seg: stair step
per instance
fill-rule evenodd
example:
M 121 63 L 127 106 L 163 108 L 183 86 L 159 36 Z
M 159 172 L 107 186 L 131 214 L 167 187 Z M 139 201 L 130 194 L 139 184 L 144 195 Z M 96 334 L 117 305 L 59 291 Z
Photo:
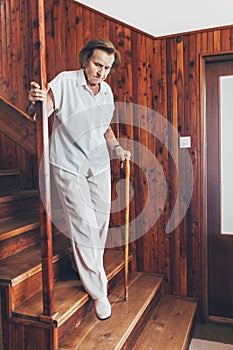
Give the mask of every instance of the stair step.
M 30 247 L 36 244 L 40 241 L 40 234 L 39 211 L 33 211 L 31 212 L 25 213 L 6 220 L 0 221 L 0 243 L 1 247 L 0 252 L 0 258 L 1 260 L 6 258 L 21 251 Z
M 106 349 L 110 350 L 117 349 L 121 349 L 125 346 L 130 349 L 139 330 L 146 321 L 151 310 L 155 305 L 160 297 L 162 278 L 159 276 L 144 273 L 132 272 L 131 271 L 129 281 L 129 297 L 128 301 L 124 301 L 124 289 L 122 283 L 116 286 L 111 294 L 110 293 L 109 299 L 112 305 L 112 316 L 110 319 L 103 321 L 99 321 L 93 312 L 87 316 L 75 331 L 70 334 L 60 343 L 59 350 L 68 350 L 81 349 L 79 350 Z M 147 349 L 145 346 L 139 349 Z
M 19 190 L 20 182 L 20 171 L 17 169 L 1 169 L 0 172 L 0 193 L 3 194 L 7 192 L 9 192 Z
M 0 267 L 0 283 L 6 283 L 14 287 L 18 284 L 23 282 L 23 281 L 41 271 L 41 256 L 40 243 L 13 255 L 1 260 Z M 53 260 L 56 261 L 60 256 L 69 249 L 69 241 L 67 237 L 62 234 L 57 234 L 53 239 Z
M 65 272 L 67 273 L 54 282 L 54 302 L 57 315 L 54 318 L 54 322 L 58 328 L 75 312 L 88 301 L 89 297 L 82 287 L 78 275 L 73 271 L 72 270 Z M 41 292 L 24 302 L 15 309 L 13 313 L 13 317 L 23 317 L 38 320 L 42 314 L 43 311 L 42 298 Z M 106 250 L 104 258 L 104 263 L 108 281 L 120 272 L 124 267 L 124 252 L 113 250 Z M 133 257 L 130 255 L 129 260 L 131 261 Z
M 0 241 L 2 241 L 21 234 L 28 231 L 39 227 L 40 226 L 39 217 L 39 213 L 40 212 L 36 211 L 35 212 L 31 212 L 22 214 L 9 219 L 2 222 L 1 221 L 0 230 Z
M 37 210 L 39 206 L 39 202 L 38 191 L 36 190 L 22 190 L 17 192 L 7 193 L 0 195 L 0 221 L 2 222 L 11 218 L 15 218 L 13 217 L 17 215 L 24 214 L 26 210 L 28 212 L 30 211 Z
M 141 334 L 135 344 L 133 350 L 143 349 L 152 350 L 182 350 L 187 349 L 190 339 L 190 335 L 196 311 L 197 305 L 196 301 L 168 295 L 164 295 L 157 306 Z

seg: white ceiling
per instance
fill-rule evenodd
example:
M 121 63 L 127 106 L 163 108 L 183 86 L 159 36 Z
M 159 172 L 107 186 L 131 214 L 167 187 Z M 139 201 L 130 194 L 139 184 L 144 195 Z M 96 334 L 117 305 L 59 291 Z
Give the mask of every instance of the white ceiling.
M 77 2 L 84 4 L 99 11 L 130 25 L 155 36 L 160 36 L 179 33 L 196 30 L 229 25 L 233 24 L 233 0 L 197 0 L 193 1 L 187 0 L 142 0 L 144 1 L 132 0 L 78 0 Z

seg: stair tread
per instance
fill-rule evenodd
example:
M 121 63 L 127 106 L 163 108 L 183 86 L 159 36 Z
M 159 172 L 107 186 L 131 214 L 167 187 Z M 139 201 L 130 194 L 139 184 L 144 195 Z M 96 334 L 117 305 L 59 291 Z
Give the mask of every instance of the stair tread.
M 41 255 L 40 244 L 36 245 L 1 260 L 0 269 L 0 282 L 4 283 L 8 283 L 12 286 L 14 286 L 30 276 L 31 276 L 41 270 Z M 69 241 L 67 237 L 62 234 L 58 234 L 53 237 L 54 245 L 53 243 L 54 250 L 53 255 L 54 255 L 53 259 L 55 260 L 65 252 L 69 247 Z
M 54 298 L 55 310 L 56 314 L 54 317 L 54 321 L 58 327 L 64 322 L 87 301 L 89 297 L 82 287 L 79 279 L 77 274 L 73 271 L 69 271 L 66 275 L 60 278 L 54 282 Z M 42 305 L 42 293 L 40 292 L 31 298 L 20 305 L 14 310 L 13 315 L 19 317 L 23 317 L 35 319 L 41 316 L 43 310 Z M 112 279 L 124 266 L 124 252 L 120 251 L 112 250 L 106 250 L 104 257 L 104 263 L 107 276 L 108 280 Z M 132 260 L 133 256 L 129 256 L 129 260 Z
M 4 240 L 12 236 L 14 236 L 22 233 L 35 228 L 39 227 L 39 212 L 37 211 L 33 211 L 31 212 L 25 213 L 14 217 L 7 220 L 2 221 L 0 227 L 0 241 Z
M 81 349 L 79 350 L 94 349 L 96 350 L 101 349 L 121 349 L 128 337 L 131 333 L 135 326 L 142 316 L 147 307 L 161 286 L 162 278 L 156 275 L 138 272 L 130 273 L 129 284 L 129 297 L 128 301 L 124 301 L 124 289 L 122 284 L 117 286 L 111 294 L 110 293 L 109 299 L 112 305 L 112 317 L 105 321 L 99 321 L 93 313 L 88 315 L 77 329 L 66 337 L 59 347 L 59 350 L 68 349 Z
M 0 177 L 3 176 L 14 175 L 18 175 L 20 174 L 20 170 L 18 169 L 0 169 Z
M 8 202 L 14 200 L 18 200 L 22 199 L 27 198 L 38 196 L 39 193 L 38 190 L 30 189 L 28 190 L 23 190 L 6 193 L 0 195 L 0 203 L 3 203 Z
M 133 349 L 161 350 L 179 350 L 186 349 L 189 341 L 189 337 L 197 306 L 197 302 L 193 300 L 167 295 L 163 295 L 161 299 L 150 318 L 144 329 L 135 344 Z

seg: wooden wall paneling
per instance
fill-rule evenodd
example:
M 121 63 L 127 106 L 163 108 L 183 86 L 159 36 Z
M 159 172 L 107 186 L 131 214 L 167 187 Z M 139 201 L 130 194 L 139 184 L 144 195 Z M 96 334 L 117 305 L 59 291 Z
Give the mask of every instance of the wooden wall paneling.
M 137 263 L 140 270 L 147 270 L 150 268 L 147 263 L 149 258 L 150 252 L 149 241 L 149 232 L 148 232 L 142 236 L 141 235 L 143 231 L 144 222 L 146 225 L 148 220 L 147 216 L 147 212 L 142 214 L 143 209 L 148 197 L 148 184 L 146 180 L 148 172 L 146 156 L 147 155 L 143 152 L 141 150 L 137 160 L 139 167 L 137 175 L 138 187 L 138 198 L 136 195 L 136 209 L 138 216 L 140 213 L 140 220 L 141 221 L 137 220 L 136 232 L 137 232 L 137 237 L 142 237 L 137 240 L 137 248 L 138 246 L 137 254 Z M 137 53 L 138 57 L 138 103 L 141 108 L 138 115 L 139 119 L 139 139 L 140 149 L 143 145 L 143 147 L 148 148 L 148 141 L 146 129 L 147 113 L 147 103 L 148 99 L 147 86 L 147 60 L 146 43 L 146 39 L 143 35 L 139 34 L 138 37 L 138 48 L 139 48 Z
M 170 90 L 171 98 L 171 122 L 176 131 L 178 128 L 178 113 L 177 100 L 178 96 L 177 91 L 177 57 L 176 38 L 169 39 L 171 47 L 171 57 L 169 58 L 171 61 L 171 92 Z M 170 140 L 173 154 L 173 159 L 169 156 L 169 208 L 169 217 L 173 209 L 178 191 L 177 190 L 177 171 L 174 163 L 178 163 L 178 157 L 177 150 L 175 145 L 175 141 L 172 136 L 172 139 Z M 177 254 L 176 243 L 177 245 L 177 235 L 174 231 L 170 233 L 171 245 L 171 262 L 170 260 L 171 268 L 171 292 L 176 294 L 177 282 Z
M 37 188 L 37 181 L 38 177 L 37 172 L 36 158 L 32 156 L 18 145 L 15 144 L 15 143 L 2 133 L 0 133 L 0 149 L 1 153 L 0 162 L 0 169 L 17 169 L 21 172 L 20 181 L 21 188 Z
M 163 50 L 166 55 L 166 69 L 165 73 L 166 79 L 166 104 L 167 106 L 166 115 L 168 123 L 172 123 L 173 117 L 173 96 L 172 92 L 173 80 L 173 66 L 172 61 L 176 59 L 172 55 L 172 43 L 170 39 L 165 41 L 166 44 Z M 170 150 L 173 147 L 171 138 L 169 134 L 168 136 L 169 153 L 165 148 L 164 151 L 166 155 L 164 160 L 166 164 L 165 168 L 166 170 L 167 192 L 165 207 L 165 215 L 164 228 L 167 223 L 170 216 L 171 207 L 173 202 L 174 205 L 174 197 L 172 181 L 172 176 L 174 168 L 174 163 L 171 159 Z M 172 287 L 174 284 L 174 272 L 172 256 L 173 239 L 172 233 L 166 235 L 166 244 L 165 267 L 165 274 L 164 278 L 165 282 L 165 289 L 166 293 L 171 294 L 172 292 Z
M 233 29 L 231 26 L 230 31 L 230 50 L 233 50 Z
M 66 42 L 64 36 L 65 32 L 67 37 L 66 28 L 66 22 L 65 17 L 63 13 L 64 7 L 64 3 L 59 1 L 54 3 L 54 18 L 55 26 L 54 24 L 55 45 L 55 60 L 56 74 L 60 73 L 62 71 L 66 70 L 66 65 L 65 56 L 67 52 L 66 51 L 66 46 L 65 48 Z
M 205 32 L 200 34 L 201 36 L 201 50 L 200 52 L 206 53 L 208 50 L 208 32 Z
M 4 95 L 6 94 L 6 80 L 7 54 L 7 44 L 6 25 L 6 5 L 4 2 L 0 2 L 1 18 L 0 24 L 1 32 L 0 30 L 1 38 L 1 68 L 0 73 L 1 81 L 1 94 Z
M 13 84 L 12 89 L 13 87 L 13 98 L 12 100 L 14 104 L 21 100 L 22 96 L 21 93 L 23 88 L 18 85 L 22 82 L 22 43 L 21 39 L 20 18 L 20 4 L 19 2 L 16 6 L 14 3 L 15 2 L 11 0 L 11 48 L 12 66 L 12 70 L 14 73 Z
M 119 134 L 120 142 L 125 149 L 129 149 L 130 142 L 128 140 L 133 140 L 133 107 L 127 104 L 130 100 L 130 96 L 132 96 L 132 80 L 131 57 L 131 31 L 126 28 L 121 26 L 116 26 L 116 42 L 117 48 L 121 54 L 121 64 L 117 71 L 117 100 L 119 103 L 120 110 L 119 121 Z M 135 225 L 130 225 L 129 229 L 130 235 L 130 239 L 132 239 L 132 234 L 135 235 Z M 125 223 L 125 209 L 121 213 L 121 222 L 123 226 Z M 121 172 L 120 170 L 120 178 L 125 180 L 125 168 L 124 166 Z M 130 208 L 130 221 L 134 215 L 134 208 L 131 203 Z M 125 207 L 125 191 L 121 195 L 121 200 Z M 130 247 L 134 252 L 136 249 L 135 242 Z M 133 168 L 131 161 L 131 170 L 130 168 L 131 176 L 130 181 L 132 180 Z M 134 264 L 134 268 L 136 268 L 136 264 Z
M 182 36 L 176 38 L 177 62 L 177 77 L 176 81 L 177 95 L 177 119 L 178 127 L 177 131 L 182 128 L 183 130 L 184 124 L 184 64 L 184 41 Z M 175 266 L 176 286 L 175 290 L 178 295 L 182 295 L 182 272 L 183 274 L 182 267 L 182 261 L 181 250 L 182 238 L 185 242 L 185 237 L 182 237 L 182 233 L 186 234 L 185 220 L 181 221 L 179 226 L 175 228 L 174 234 L 175 236 Z M 178 182 L 181 175 L 179 172 L 182 172 L 182 175 L 186 172 L 184 168 L 179 170 L 177 176 L 178 176 L 177 180 Z M 174 147 L 178 148 L 179 140 L 174 136 Z M 182 154 L 178 154 L 178 161 L 181 160 Z M 180 206 L 183 206 L 182 199 L 180 196 Z M 178 183 L 176 183 L 177 189 L 178 187 Z M 179 216 L 179 212 L 177 215 Z
M 28 167 L 28 158 L 26 152 L 23 153 L 21 148 L 17 146 L 16 151 L 16 163 L 15 168 L 17 168 L 19 169 L 21 174 L 20 179 L 20 188 L 23 189 L 27 188 L 31 188 L 33 181 L 31 177 L 34 175 L 31 171 L 31 167 L 30 164 Z M 30 158 L 29 161 L 30 163 Z
M 181 135 L 188 136 L 190 135 L 190 117 L 189 100 L 190 96 L 189 85 L 189 81 L 191 77 L 189 74 L 189 65 L 194 64 L 189 62 L 189 48 L 192 47 L 192 50 L 195 50 L 195 37 L 194 40 L 194 46 L 190 45 L 189 36 L 183 36 L 183 98 L 183 103 L 182 114 L 180 114 L 179 125 L 178 131 L 180 130 L 182 125 L 182 131 Z M 180 250 L 181 264 L 180 268 L 181 284 L 181 295 L 186 296 L 187 294 L 188 269 L 188 265 L 187 246 L 189 221 L 188 220 L 188 212 L 180 224 Z M 184 165 L 184 169 L 182 169 L 186 189 L 190 184 L 186 182 L 186 178 L 184 175 L 186 171 L 186 164 L 184 164 L 184 160 L 182 159 Z M 183 209 L 186 204 L 184 198 L 184 203 L 181 203 L 181 209 Z M 181 153 L 181 158 L 183 158 L 182 155 L 183 152 L 179 152 Z
M 133 86 L 132 81 L 133 83 L 132 60 L 132 36 L 131 38 L 132 31 L 127 28 L 124 29 L 125 35 L 125 62 L 126 78 L 126 82 L 125 101 L 127 102 L 126 109 L 127 107 L 126 120 L 126 141 L 126 146 L 130 151 L 132 155 L 132 160 L 134 159 L 134 149 L 133 144 L 134 136 L 133 132 L 134 128 L 134 109 L 132 104 Z M 135 216 L 135 203 L 133 199 L 130 203 L 130 209 L 129 213 L 130 221 L 129 229 L 130 239 L 130 250 L 136 254 L 136 233 L 135 220 L 134 222 Z M 134 173 L 134 162 L 132 161 L 130 163 L 130 182 L 134 188 L 134 192 L 136 189 L 136 185 Z M 132 262 L 132 267 L 135 271 L 137 269 L 136 260 L 135 258 Z
M 214 52 L 220 52 L 221 50 L 221 30 L 214 30 L 214 34 L 213 32 L 214 38 Z
M 31 40 L 29 39 L 30 35 L 29 14 L 29 6 L 28 1 L 24 0 L 20 1 L 20 26 L 21 48 L 21 61 L 20 65 L 21 69 L 22 84 L 21 88 L 19 92 L 20 96 L 19 98 L 21 102 L 21 108 L 25 111 L 28 104 L 28 100 L 27 102 L 28 97 L 27 92 L 29 89 L 30 78 L 29 74 L 30 60 L 30 55 L 28 54 L 31 47 Z
M 53 77 L 63 70 L 62 69 L 64 68 L 62 67 L 62 63 L 60 57 L 61 44 L 60 29 L 60 20 L 59 16 L 60 12 L 60 0 L 59 2 L 55 2 L 53 8 L 53 20 L 54 40 L 54 59 L 53 66 L 52 70 L 54 71 L 53 76 Z
M 47 79 L 49 83 L 54 77 L 56 73 L 54 69 L 56 57 L 55 54 L 55 28 L 54 13 L 54 9 L 49 2 L 45 1 L 45 19 L 46 23 L 45 27 L 46 43 L 46 47 L 47 67 Z
M 125 39 L 124 26 L 117 24 L 116 27 L 116 34 L 115 38 L 116 42 L 115 41 L 116 48 L 120 51 L 121 55 L 121 64 L 117 70 L 117 78 L 116 85 L 114 84 L 117 89 L 118 115 L 118 136 L 121 143 L 123 147 L 126 147 L 125 137 L 127 136 L 126 133 L 125 119 L 126 115 L 125 96 L 126 86 L 127 83 L 125 55 Z M 118 193 L 121 206 L 124 209 L 119 212 L 117 217 L 118 223 L 123 227 L 125 223 L 125 196 L 124 187 L 123 185 L 121 193 Z M 117 172 L 119 175 L 119 180 L 125 178 L 125 168 L 120 169 L 120 164 L 117 160 L 116 163 L 118 167 Z M 124 244 L 124 231 L 122 231 L 122 236 L 119 243 L 122 245 Z
M 161 215 L 155 225 L 155 237 L 153 240 L 153 244 L 155 244 L 155 251 L 157 251 L 157 261 L 156 272 L 159 273 L 164 274 L 165 286 L 165 291 L 167 287 L 167 279 L 164 273 L 165 271 L 166 242 L 164 226 L 165 226 L 165 210 L 164 204 L 161 199 L 163 196 L 163 188 L 160 183 L 160 171 L 166 178 L 166 160 L 167 152 L 165 149 L 164 145 L 166 141 L 163 137 L 165 133 L 165 121 L 167 117 L 166 114 L 166 97 L 164 94 L 164 89 L 166 85 L 166 79 L 164 79 L 164 72 L 166 65 L 166 50 L 162 56 L 161 51 L 164 46 L 164 41 L 155 40 L 153 50 L 154 48 L 154 66 L 153 70 L 154 76 L 154 108 L 156 112 L 160 116 L 165 119 L 161 122 L 159 118 L 155 120 L 155 135 L 160 135 L 162 138 L 162 142 L 155 138 L 155 153 L 158 163 L 160 167 L 156 174 L 156 184 L 155 182 L 156 198 L 155 203 L 157 216 Z
M 83 32 L 83 12 L 81 7 L 79 6 L 75 6 L 75 12 L 76 18 L 75 16 L 76 30 L 76 39 L 77 57 L 77 62 L 78 60 L 78 55 L 82 48 L 83 44 L 82 39 L 84 35 Z
M 230 50 L 230 46 L 231 32 L 230 28 L 226 28 L 228 29 L 222 29 L 220 32 L 220 36 L 219 40 L 221 45 L 221 51 L 228 51 Z
M 83 8 L 82 12 L 83 20 L 83 32 L 82 45 L 83 45 L 88 42 L 91 38 L 91 17 L 90 15 L 91 11 L 86 10 L 88 9 Z
M 138 108 L 138 57 L 137 53 L 139 48 L 138 46 L 138 42 L 137 38 L 138 36 L 136 32 L 131 30 L 130 35 L 131 33 L 131 60 L 132 80 L 131 85 L 132 83 L 131 101 L 133 104 L 133 119 L 134 125 L 132 129 L 133 139 L 137 143 L 139 140 L 138 127 L 135 126 L 138 116 L 137 110 Z M 131 206 L 132 212 L 130 212 L 131 217 L 136 219 L 137 215 L 137 208 L 136 203 L 138 187 L 138 175 L 137 177 L 138 171 L 137 166 L 134 162 L 131 166 L 131 177 L 134 188 L 134 192 L 133 205 Z M 136 269 L 138 268 L 137 263 L 138 259 L 137 258 L 137 240 L 133 241 L 133 246 L 136 251 L 134 262 L 134 268 Z M 137 238 L 137 230 L 135 222 L 131 230 L 134 230 L 134 234 Z M 133 157 L 135 163 L 137 159 L 135 147 L 134 146 L 133 153 Z
M 102 16 L 92 13 L 92 19 L 94 20 L 95 32 L 94 30 L 95 36 L 96 38 L 100 38 L 109 39 L 108 26 L 108 20 L 103 16 Z
M 6 141 L 6 137 L 7 139 L 6 135 L 1 132 L 0 133 L 0 150 L 1 154 L 0 161 L 0 168 L 3 169 L 7 169 L 7 156 Z
M 193 188 L 198 189 L 199 168 L 197 152 L 197 146 L 199 142 L 198 133 L 194 131 L 199 129 L 198 117 L 199 107 L 199 95 L 198 90 L 199 68 L 199 54 L 201 47 L 201 40 L 199 36 L 194 34 L 189 36 L 189 111 L 190 116 L 189 120 L 188 131 L 191 138 L 191 148 L 189 151 L 192 162 L 193 170 Z M 187 258 L 191 260 L 191 265 L 189 262 L 189 274 L 187 283 L 189 283 L 188 290 L 188 295 L 196 296 L 198 294 L 194 291 L 200 287 L 198 280 L 199 276 L 197 271 L 200 271 L 200 267 L 201 265 L 199 248 L 198 247 L 200 227 L 199 221 L 199 201 L 198 192 L 194 190 L 190 207 L 187 213 L 187 221 L 189 218 L 189 226 L 192 231 L 187 231 L 188 239 L 192 239 L 188 243 Z M 191 233 L 191 237 L 189 237 L 189 233 Z
M 147 206 L 148 209 L 145 215 L 145 223 L 149 229 L 146 234 L 147 238 L 143 236 L 144 240 L 143 245 L 147 247 L 148 253 L 144 258 L 144 265 L 147 266 L 147 271 L 151 271 L 154 267 L 155 261 L 154 262 L 155 255 L 155 251 L 157 247 L 153 245 L 154 231 L 154 225 L 148 225 L 153 221 L 155 214 L 155 187 L 154 189 L 155 181 L 154 183 L 157 168 L 155 163 L 149 161 L 146 153 L 142 152 L 143 156 L 143 164 L 145 164 L 145 176 L 147 181 L 144 185 L 145 191 L 147 191 L 147 197 L 151 198 L 150 205 L 151 207 Z M 147 84 L 146 84 L 144 93 L 147 99 L 147 104 L 148 108 L 145 111 L 145 117 L 143 121 L 142 127 L 146 130 L 145 134 L 146 138 L 146 142 L 145 146 L 148 151 L 155 155 L 155 139 L 153 135 L 153 132 L 155 128 L 155 124 L 154 115 L 151 113 L 153 104 L 153 91 L 154 86 L 153 71 L 154 58 L 153 51 L 153 42 L 150 38 L 146 38 L 145 43 L 145 53 L 144 62 L 146 70 L 144 79 L 146 79 Z
M 37 82 L 40 82 L 40 70 L 39 53 L 39 49 L 40 43 L 39 45 L 38 25 L 38 13 L 37 4 L 35 0 L 31 0 L 30 3 L 30 10 L 29 15 L 31 19 L 32 31 L 32 44 L 31 57 L 32 61 L 31 74 L 31 80 L 33 80 Z
M 17 163 L 16 159 L 15 155 L 16 157 L 16 145 L 13 141 L 9 139 L 8 141 L 7 148 L 7 160 L 9 169 L 14 168 L 16 163 Z
M 101 30 L 102 36 L 112 41 L 121 54 L 121 63 L 119 67 L 111 72 L 108 81 L 113 91 L 116 109 L 114 115 L 112 122 L 112 127 L 116 136 L 119 140 L 123 147 L 126 147 L 125 134 L 125 123 L 126 109 L 124 104 L 125 98 L 124 92 L 126 80 L 125 64 L 124 41 L 124 27 L 114 22 L 107 22 L 105 29 Z M 120 192 L 119 187 L 120 181 L 124 179 L 125 175 L 125 168 L 120 169 L 120 164 L 119 160 L 115 159 L 112 162 L 112 176 L 113 184 L 112 199 L 117 201 L 120 207 L 124 208 L 125 204 L 125 196 L 124 187 L 123 185 Z M 112 227 L 123 226 L 125 218 L 123 209 L 112 214 Z M 121 231 L 122 237 L 119 237 L 115 242 L 116 246 L 121 246 L 124 242 L 124 230 Z M 101 23 L 99 21 L 98 27 Z
M 161 166 L 162 166 L 165 178 L 168 179 L 169 171 L 169 150 L 163 145 L 168 144 L 169 140 L 168 129 L 168 100 L 167 91 L 168 87 L 167 78 L 167 59 L 168 61 L 167 52 L 167 42 L 164 38 L 160 42 L 161 71 L 161 77 L 159 86 L 160 94 L 160 113 L 162 113 L 163 118 L 165 118 L 163 122 L 164 124 L 162 132 L 163 138 L 163 143 L 159 149 L 160 159 Z M 165 252 L 163 273 L 165 277 L 165 288 L 167 293 L 170 293 L 170 278 L 171 273 L 170 256 L 171 251 L 170 246 L 170 236 L 168 233 L 164 233 L 164 246 Z M 166 225 L 169 219 L 169 201 L 166 200 L 163 206 L 163 210 L 162 214 L 163 216 L 164 226 Z M 162 201 L 159 197 L 159 203 Z
M 121 114 L 120 106 L 119 102 L 121 102 L 121 97 L 122 95 L 118 93 L 120 89 L 118 91 L 118 81 L 120 80 L 122 65 L 122 56 L 121 59 L 121 65 L 115 70 L 111 71 L 107 81 L 111 87 L 114 96 L 115 106 L 115 110 L 111 125 L 114 132 L 118 140 L 120 135 L 119 115 Z M 113 154 L 113 159 L 111 163 L 112 185 L 112 200 L 116 202 L 119 207 L 122 199 L 122 195 L 119 191 L 119 182 L 121 178 L 120 166 L 120 162 L 116 159 L 114 159 L 114 154 Z M 115 22 L 111 22 L 109 25 L 109 33 L 110 39 L 114 44 L 118 50 L 118 37 L 119 29 Z M 111 216 L 111 226 L 112 228 L 116 227 L 120 227 L 122 224 L 122 217 L 120 209 L 116 211 L 116 206 Z M 122 245 L 122 241 L 121 237 L 114 236 L 114 238 L 111 238 L 113 246 L 119 247 L 119 245 Z
M 12 69 L 11 49 L 11 29 L 12 31 L 11 24 L 11 4 L 9 0 L 7 3 L 6 1 L 6 10 L 5 14 L 6 22 L 6 33 L 5 31 L 6 39 L 6 54 L 7 60 L 5 68 L 4 66 L 6 85 L 6 89 L 10 91 L 11 100 L 13 101 L 13 95 L 12 97 L 13 87 L 13 79 L 10 79 L 10 71 L 14 71 Z
M 29 103 L 28 100 L 28 91 L 30 86 L 30 82 L 34 77 L 34 56 L 33 29 L 33 24 L 31 16 L 31 1 L 25 1 L 26 7 L 26 14 L 27 18 L 25 20 L 23 14 L 22 15 L 22 19 L 24 28 L 25 36 L 25 49 L 24 56 L 26 57 L 24 69 L 25 79 L 24 94 L 24 98 L 21 105 L 22 110 L 26 111 Z M 17 105 L 18 107 L 18 102 Z
M 4 8 L 4 3 L 2 2 L 0 2 L 0 53 L 1 51 L 0 58 L 0 73 L 1 71 L 0 78 L 0 87 L 3 94 L 3 78 L 2 74 L 4 65 L 4 63 L 3 63 L 5 55 L 3 55 L 5 48 L 4 41 L 3 43 L 4 37 L 3 38 L 4 26 L 4 18 L 3 14 Z
M 194 270 L 190 271 L 188 282 L 188 284 L 190 279 L 193 287 L 188 290 L 188 294 L 198 298 L 198 295 L 201 295 L 202 291 L 201 292 L 202 285 L 200 282 L 200 273 L 197 271 L 202 271 L 202 259 L 200 245 L 203 244 L 203 233 L 201 227 L 201 205 L 199 204 L 201 201 L 201 195 L 202 191 L 201 186 L 201 179 L 202 175 L 201 168 L 201 142 L 202 124 L 199 116 L 201 108 L 201 103 L 200 88 L 199 90 L 201 75 L 200 58 L 200 54 L 202 50 L 202 44 L 201 33 L 196 34 L 196 56 L 195 67 L 191 67 L 191 69 L 195 70 L 192 74 L 193 78 L 190 83 L 192 83 L 192 101 L 190 105 L 192 109 L 193 104 L 196 103 L 196 124 L 195 126 L 197 131 L 198 132 L 194 133 L 194 127 L 191 123 L 191 128 L 193 135 L 193 146 L 191 154 L 191 157 L 193 165 L 193 189 L 192 206 L 190 216 L 191 214 L 190 222 L 192 222 L 192 240 L 195 235 L 196 239 L 196 251 L 198 251 L 198 264 Z M 194 284 L 197 284 L 198 288 L 194 288 Z M 188 258 L 190 250 L 188 250 L 187 252 Z M 198 276 L 199 280 L 198 282 L 196 276 Z M 192 278 L 194 274 L 195 278 Z M 200 244 L 198 249 L 198 244 Z
M 65 18 L 63 19 L 63 24 L 65 19 L 66 23 L 66 32 L 67 30 L 66 39 L 66 46 L 65 50 L 66 54 L 66 69 L 69 70 L 77 70 L 77 60 L 78 62 L 77 55 L 77 44 L 76 35 L 75 10 L 75 6 L 71 3 L 68 1 L 65 2 Z
M 157 246 L 154 247 L 154 235 L 155 225 L 151 223 L 154 222 L 154 218 L 156 215 L 156 211 L 155 202 L 156 198 L 155 191 L 155 184 L 157 171 L 156 163 L 150 161 L 145 153 L 144 158 L 147 158 L 145 162 L 146 166 L 146 173 L 147 183 L 145 187 L 148 192 L 148 197 L 151 198 L 150 202 L 150 206 L 147 206 L 148 210 L 147 209 L 146 217 L 147 225 L 149 229 L 147 234 L 148 238 L 148 250 L 150 250 L 148 256 L 145 256 L 145 264 L 147 267 L 147 271 L 155 270 L 155 255 L 157 252 Z M 145 127 L 146 131 L 147 142 L 146 146 L 148 151 L 156 158 L 155 149 L 155 139 L 154 135 L 155 129 L 155 121 L 154 114 L 152 114 L 154 95 L 153 93 L 154 89 L 153 69 L 154 61 L 154 41 L 150 38 L 146 38 L 145 44 L 146 60 L 146 79 L 147 83 L 146 87 L 147 101 L 147 114 L 145 120 Z
M 207 47 L 207 51 L 210 52 L 214 52 L 214 37 L 213 30 L 209 31 L 207 33 L 208 40 L 207 43 L 208 43 Z
M 23 350 L 25 349 L 25 345 L 24 332 L 25 328 L 24 325 L 12 325 L 11 328 L 11 345 L 13 350 L 14 346 L 16 348 L 19 350 Z

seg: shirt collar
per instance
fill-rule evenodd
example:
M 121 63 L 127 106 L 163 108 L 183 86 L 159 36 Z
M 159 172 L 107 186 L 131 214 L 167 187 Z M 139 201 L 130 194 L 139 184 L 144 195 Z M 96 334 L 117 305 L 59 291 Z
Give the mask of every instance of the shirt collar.
M 83 86 L 87 87 L 87 82 L 85 76 L 84 71 L 85 70 L 81 69 L 77 72 L 78 74 L 77 85 L 79 86 Z M 105 83 L 104 85 L 102 81 L 100 84 L 100 89 L 99 93 L 101 94 L 106 92 L 107 90 L 105 86 Z

